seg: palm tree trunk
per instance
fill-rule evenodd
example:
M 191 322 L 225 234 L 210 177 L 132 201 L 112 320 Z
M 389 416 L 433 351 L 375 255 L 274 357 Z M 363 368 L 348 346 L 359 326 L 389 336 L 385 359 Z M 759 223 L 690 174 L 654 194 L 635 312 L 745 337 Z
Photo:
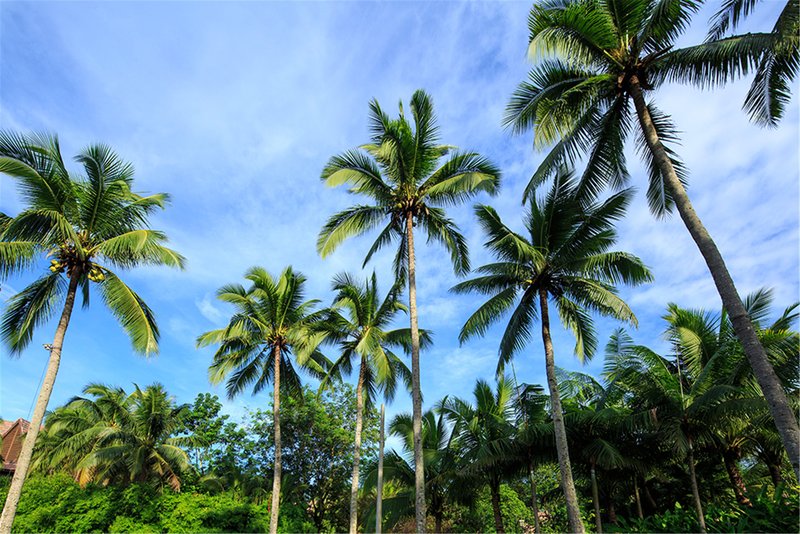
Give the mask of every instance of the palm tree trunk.
M 653 513 L 658 513 L 658 509 L 659 509 L 658 505 L 653 497 L 647 484 L 647 480 L 643 477 L 643 486 L 645 495 Z
M 490 482 L 490 486 L 492 505 L 495 525 L 495 529 L 498 534 L 503 534 L 504 530 L 502 517 L 500 503 L 499 480 L 494 477 Z
M 532 508 L 534 519 L 534 534 L 541 534 L 541 529 L 539 519 L 538 501 L 537 496 L 535 479 L 534 479 L 532 462 L 529 461 L 528 466 L 528 470 L 529 478 L 531 489 L 531 500 Z
M 800 482 L 800 428 L 779 380 L 757 336 L 756 332 L 739 296 L 731 276 L 717 247 L 696 213 L 664 147 L 659 138 L 643 96 L 638 78 L 633 75 L 630 84 L 630 91 L 647 144 L 662 175 L 665 187 L 670 194 L 685 225 L 707 264 L 725 309 L 729 316 L 756 378 L 768 403 L 772 415 L 797 478 Z
M 273 408 L 274 432 L 275 450 L 273 483 L 270 516 L 270 534 L 277 534 L 280 501 L 281 483 L 281 471 L 282 467 L 281 458 L 280 404 L 280 371 L 281 349 L 277 344 L 273 349 L 274 370 L 273 383 L 274 388 L 273 397 L 274 410 Z
M 582 521 L 571 470 L 566 432 L 561 403 L 555 371 L 553 347 L 550 332 L 547 294 L 545 290 L 539 290 L 541 312 L 542 334 L 545 350 L 546 372 L 551 403 L 557 453 L 561 476 L 561 484 L 566 502 L 570 531 L 574 533 L 585 533 L 585 528 Z
M 732 450 L 725 450 L 723 453 L 723 458 L 726 470 L 738 503 L 742 506 L 751 506 L 751 502 L 746 495 L 747 490 L 737 463 L 737 458 L 738 454 Z
M 381 534 L 382 530 L 382 502 L 383 480 L 384 447 L 385 431 L 385 405 L 381 403 L 380 421 L 379 454 L 377 480 L 376 524 L 375 529 L 375 534 Z
M 693 443 L 691 437 L 688 440 L 688 460 L 689 464 L 691 485 L 694 503 L 697 511 L 700 528 L 701 533 L 706 534 L 706 527 L 702 505 L 699 494 L 699 490 L 695 470 L 695 464 L 693 450 Z
M 363 422 L 363 389 L 365 374 L 366 362 L 363 356 L 362 357 L 356 392 L 357 407 L 356 416 L 355 444 L 353 470 L 351 486 L 350 517 L 349 534 L 355 534 L 357 531 L 357 514 L 359 471 L 360 453 Z
M 409 287 L 409 310 L 412 348 L 411 352 L 412 374 L 412 405 L 415 476 L 415 509 L 416 529 L 418 533 L 424 533 L 426 519 L 424 470 L 422 440 L 422 411 L 420 377 L 419 358 L 420 347 L 416 297 L 415 259 L 413 233 L 413 215 L 409 212 L 406 219 Z
M 599 500 L 599 493 L 596 476 L 596 471 L 594 462 L 593 461 L 590 467 L 593 503 L 595 513 L 596 533 L 602 533 L 602 523 Z
M 443 513 L 440 511 L 436 513 L 435 518 L 435 532 L 438 533 L 442 533 Z
M 16 467 L 0 519 L 0 534 L 10 534 L 14 520 L 22 489 L 30 464 L 35 443 L 41 428 L 48 403 L 53 389 L 60 363 L 64 338 L 69 324 L 73 308 L 79 280 L 82 273 L 80 269 L 76 267 L 72 271 L 65 302 L 50 351 L 49 361 L 28 431 L 22 444 Z
M 643 519 L 643 513 L 638 484 L 638 476 L 634 476 L 634 493 L 637 513 L 638 519 Z
M 780 465 L 773 463 L 768 463 L 768 468 L 770 475 L 772 481 L 775 488 L 782 482 L 781 469 Z

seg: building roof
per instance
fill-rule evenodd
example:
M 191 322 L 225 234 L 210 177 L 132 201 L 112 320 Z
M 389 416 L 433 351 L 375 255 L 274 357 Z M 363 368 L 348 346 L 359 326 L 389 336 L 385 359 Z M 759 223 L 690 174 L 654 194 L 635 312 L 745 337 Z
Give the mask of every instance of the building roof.
M 15 421 L 2 421 L 2 426 L 0 426 L 0 436 L 2 436 L 2 444 L 0 444 L 0 459 L 2 459 L 2 470 L 7 471 L 14 471 L 16 467 L 16 462 L 21 451 L 22 439 L 29 429 L 30 422 L 20 418 Z

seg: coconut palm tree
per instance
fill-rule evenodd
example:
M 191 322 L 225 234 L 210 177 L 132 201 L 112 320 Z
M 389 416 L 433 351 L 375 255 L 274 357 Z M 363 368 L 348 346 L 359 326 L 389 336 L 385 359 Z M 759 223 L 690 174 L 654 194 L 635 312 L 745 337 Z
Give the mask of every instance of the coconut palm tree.
M 329 363 L 317 348 L 323 337 L 313 328 L 324 316 L 314 309 L 318 300 L 304 300 L 305 277 L 288 267 L 276 278 L 261 267 L 252 267 L 244 276 L 251 284 L 247 289 L 239 284 L 225 285 L 218 290 L 217 298 L 234 306 L 235 311 L 226 327 L 204 333 L 196 339 L 198 347 L 218 345 L 209 373 L 211 383 L 219 383 L 227 378 L 226 387 L 228 397 L 232 398 L 251 387 L 253 395 L 259 393 L 271 382 L 273 386 L 274 464 L 272 498 L 270 512 L 270 534 L 277 533 L 281 487 L 281 445 L 280 404 L 281 394 L 300 395 L 302 391 L 299 376 L 292 363 L 292 358 L 314 376 L 322 378 Z
M 442 411 L 453 425 L 453 433 L 458 436 L 463 458 L 466 464 L 462 469 L 466 475 L 476 478 L 487 484 L 490 490 L 496 532 L 501 534 L 505 531 L 500 508 L 500 486 L 504 461 L 510 457 L 515 432 L 514 419 L 515 406 L 514 389 L 511 382 L 502 377 L 498 379 L 496 393 L 485 380 L 478 380 L 473 391 L 475 406 L 460 398 L 447 399 L 442 404 Z
M 387 329 L 398 313 L 407 309 L 398 299 L 401 287 L 396 284 L 382 301 L 379 296 L 375 273 L 362 285 L 350 275 L 345 273 L 335 276 L 332 289 L 336 292 L 330 317 L 321 324 L 321 329 L 326 335 L 326 341 L 337 343 L 341 350 L 341 355 L 332 365 L 321 385 L 323 389 L 331 379 L 352 371 L 354 359 L 358 361 L 359 369 L 356 391 L 356 413 L 355 444 L 350 507 L 350 533 L 355 534 L 357 530 L 358 510 L 359 468 L 364 409 L 371 410 L 378 390 L 382 390 L 387 402 L 392 400 L 396 390 L 398 379 L 402 379 L 410 390 L 411 382 L 410 370 L 392 350 L 402 349 L 409 350 L 412 343 L 409 328 L 391 330 Z M 430 339 L 427 333 L 423 331 L 420 338 L 423 343 L 428 343 Z
M 91 397 L 76 397 L 49 415 L 41 440 L 35 450 L 33 467 L 42 470 L 66 468 L 82 486 L 91 482 L 105 485 L 111 483 L 151 482 L 168 485 L 177 491 L 181 490 L 181 477 L 192 469 L 186 452 L 180 447 L 181 439 L 173 437 L 180 429 L 180 417 L 188 405 L 177 406 L 161 384 L 156 383 L 142 390 L 137 385 L 133 393 L 128 394 L 121 388 L 115 388 L 102 384 L 88 384 L 82 392 Z
M 46 323 L 62 305 L 53 341 L 49 346 L 50 357 L 26 439 L 23 444 L 0 521 L 0 533 L 10 532 L 23 485 L 60 364 L 64 339 L 78 291 L 82 294 L 84 307 L 89 306 L 92 285 L 97 288 L 103 300 L 131 339 L 135 351 L 147 355 L 158 352 L 159 333 L 152 310 L 112 269 L 127 269 L 148 264 L 184 268 L 184 257 L 163 245 L 168 241 L 165 233 L 148 228 L 148 218 L 155 210 L 164 208 L 168 198 L 165 193 L 143 196 L 133 192 L 133 166 L 123 160 L 106 145 L 90 145 L 75 158 L 84 171 L 81 175 L 69 173 L 63 159 L 57 137 L 42 135 L 22 135 L 0 131 L 0 172 L 14 178 L 25 207 L 17 216 L 0 213 L 0 281 L 25 271 L 37 274 L 37 279 L 8 301 L 0 326 L 0 336 L 13 356 L 19 356 L 30 342 L 36 329 Z M 43 257 L 51 258 L 49 272 L 41 275 Z
M 538 183 L 554 173 L 563 164 L 570 164 L 586 155 L 587 163 L 580 187 L 595 192 L 609 185 L 619 187 L 629 180 L 623 146 L 633 130 L 638 138 L 639 153 L 649 170 L 647 197 L 652 212 L 662 218 L 675 207 L 707 264 L 722 301 L 770 407 L 796 473 L 800 481 L 800 427 L 748 316 L 719 250 L 691 204 L 685 188 L 688 173 L 669 145 L 678 139 L 672 120 L 645 97 L 670 80 L 708 88 L 721 85 L 757 67 L 762 57 L 776 46 L 779 36 L 771 33 L 738 36 L 680 49 L 674 46 L 702 2 L 695 0 L 549 0 L 533 6 L 529 20 L 530 37 L 529 56 L 542 59 L 530 72 L 529 80 L 519 85 L 508 104 L 505 123 L 518 133 L 533 127 L 535 147 L 555 144 L 534 174 L 524 194 L 530 196 Z M 630 101 L 636 114 L 631 116 Z
M 791 99 L 791 87 L 796 78 L 800 64 L 800 0 L 788 0 L 780 13 L 771 33 L 777 37 L 774 47 L 765 51 L 758 64 L 753 81 L 745 99 L 744 108 L 749 114 L 752 121 L 762 126 L 775 127 L 783 116 L 786 106 Z M 740 21 L 753 11 L 760 0 L 724 0 L 712 18 L 707 40 L 717 40 L 736 28 Z
M 530 207 L 525 217 L 526 236 L 518 234 L 504 224 L 495 210 L 487 206 L 476 206 L 476 215 L 488 238 L 486 245 L 500 261 L 477 268 L 478 277 L 458 284 L 452 290 L 458 293 L 475 292 L 491 296 L 465 323 L 460 334 L 460 342 L 485 333 L 490 325 L 511 311 L 510 318 L 500 342 L 498 372 L 530 341 L 533 321 L 540 319 L 557 452 L 571 530 L 584 532 L 572 476 L 562 409 L 555 370 L 554 355 L 550 332 L 549 303 L 554 303 L 563 324 L 576 336 L 575 354 L 580 358 L 593 356 L 597 343 L 590 311 L 635 323 L 633 311 L 615 294 L 614 283 L 637 284 L 651 280 L 650 272 L 637 257 L 623 252 L 609 251 L 616 238 L 614 222 L 622 216 L 631 196 L 631 190 L 620 191 L 603 202 L 594 202 L 581 190 L 572 173 L 562 169 L 555 177 L 549 192 L 541 200 L 531 197 Z
M 449 251 L 455 271 L 462 275 L 470 270 L 466 241 L 453 221 L 447 217 L 443 207 L 462 203 L 481 191 L 493 194 L 499 189 L 500 171 L 484 158 L 473 152 L 453 152 L 453 147 L 439 144 L 439 137 L 431 98 L 421 89 L 413 94 L 410 105 L 414 126 L 408 122 L 401 105 L 399 119 L 390 119 L 374 99 L 370 104 L 371 143 L 331 158 L 322 173 L 322 178 L 328 186 L 349 184 L 351 193 L 368 197 L 372 204 L 356 205 L 332 216 L 322 229 L 317 244 L 318 252 L 324 257 L 332 253 L 344 239 L 361 234 L 385 224 L 365 258 L 365 265 L 375 252 L 397 239 L 399 243 L 394 263 L 397 280 L 408 280 L 411 337 L 412 403 L 415 442 L 416 504 L 416 529 L 424 533 L 425 515 L 424 476 L 422 434 L 422 403 L 420 385 L 419 352 L 420 347 L 417 308 L 414 227 L 418 226 L 425 231 L 427 239 L 441 243 Z M 440 159 L 449 155 L 444 164 L 439 165 Z

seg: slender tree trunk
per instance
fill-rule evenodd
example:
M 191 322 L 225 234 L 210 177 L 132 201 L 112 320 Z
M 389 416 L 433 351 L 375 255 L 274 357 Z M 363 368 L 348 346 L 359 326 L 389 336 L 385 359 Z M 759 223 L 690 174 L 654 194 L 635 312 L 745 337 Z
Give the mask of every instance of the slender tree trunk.
M 15 470 L 0 519 L 0 534 L 10 534 L 23 486 L 30 464 L 35 443 L 38 436 L 55 382 L 60 363 L 64 339 L 70 320 L 74 304 L 78 283 L 82 273 L 79 268 L 74 268 L 71 275 L 65 302 L 50 351 L 49 361 L 28 431 L 23 441 Z
M 688 459 L 690 474 L 691 485 L 694 503 L 697 511 L 700 528 L 701 533 L 706 534 L 706 527 L 702 505 L 699 494 L 699 490 L 695 470 L 695 465 L 693 449 L 693 443 L 691 438 L 689 438 L 688 443 L 689 452 L 688 453 Z
M 412 405 L 415 476 L 415 512 L 416 528 L 418 533 L 424 533 L 426 520 L 425 499 L 425 488 L 422 437 L 422 411 L 419 358 L 420 347 L 416 295 L 416 283 L 415 260 L 413 233 L 413 215 L 408 212 L 406 222 L 407 232 L 409 292 L 409 310 L 412 348 L 411 352 L 412 374 Z
M 658 513 L 658 505 L 653 497 L 647 484 L 647 480 L 643 478 L 643 485 L 645 496 L 651 508 L 653 513 Z
M 725 450 L 723 453 L 723 458 L 726 470 L 738 503 L 742 506 L 751 506 L 751 502 L 746 495 L 747 491 L 740 471 L 737 463 L 738 455 L 734 450 Z
M 781 466 L 773 463 L 768 463 L 767 465 L 773 485 L 777 488 L 777 486 L 782 482 L 781 471 Z
M 608 523 L 615 524 L 617 523 L 617 518 L 616 509 L 614 501 L 610 492 L 606 494 L 606 511 L 607 515 Z
M 494 479 L 490 481 L 490 486 L 492 505 L 495 525 L 495 529 L 498 534 L 504 534 L 504 528 L 501 512 L 500 501 L 499 480 Z
M 274 408 L 273 411 L 275 451 L 273 484 L 270 515 L 270 534 L 277 534 L 280 501 L 281 483 L 281 471 L 282 467 L 281 458 L 280 404 L 280 369 L 281 351 L 280 347 L 276 345 L 273 349 L 274 369 L 273 384 L 274 388 L 273 399 Z
M 593 502 L 595 514 L 596 532 L 598 533 L 602 533 L 602 522 L 599 499 L 599 493 L 596 476 L 596 469 L 593 461 L 590 468 Z
M 350 518 L 349 533 L 354 534 L 357 532 L 357 518 L 358 512 L 357 508 L 358 498 L 359 470 L 361 439 L 363 424 L 363 389 L 366 365 L 365 358 L 362 356 L 358 382 L 356 390 L 357 409 L 356 418 L 354 460 L 351 487 Z
M 634 493 L 637 513 L 638 519 L 643 519 L 643 513 L 638 484 L 638 478 L 636 475 L 634 478 Z
M 381 403 L 380 422 L 379 453 L 377 481 L 376 523 L 375 530 L 376 534 L 381 534 L 382 530 L 382 502 L 383 480 L 384 447 L 385 431 L 385 405 Z
M 706 262 L 724 306 L 764 395 L 798 481 L 800 481 L 800 426 L 779 380 L 758 338 L 755 330 L 738 294 L 732 278 L 716 245 L 696 213 L 663 145 L 659 138 L 646 104 L 637 77 L 633 76 L 630 83 L 630 93 L 633 98 L 645 139 L 664 180 L 664 186 L 673 199 L 680 216 Z
M 441 511 L 440 511 L 436 513 L 435 518 L 435 532 L 438 533 L 442 533 L 442 529 L 443 515 Z
M 534 534 L 541 534 L 541 529 L 539 521 L 539 516 L 538 503 L 535 479 L 534 480 L 533 468 L 532 464 L 529 460 L 528 466 L 528 470 L 529 478 L 531 489 L 531 500 L 532 508 L 534 519 Z
M 543 290 L 539 290 L 541 312 L 542 334 L 545 351 L 546 373 L 550 395 L 557 453 L 561 476 L 561 484 L 566 502 L 570 530 L 574 533 L 585 533 L 585 528 L 581 518 L 579 506 L 573 480 L 570 462 L 566 432 L 557 380 L 555 373 L 554 355 L 550 332 L 547 293 Z

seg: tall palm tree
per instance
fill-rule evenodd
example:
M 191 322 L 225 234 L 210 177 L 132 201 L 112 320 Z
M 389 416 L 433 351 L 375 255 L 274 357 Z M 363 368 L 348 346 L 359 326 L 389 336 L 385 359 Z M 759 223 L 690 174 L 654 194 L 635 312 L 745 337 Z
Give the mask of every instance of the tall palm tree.
M 531 340 L 533 320 L 540 319 L 557 452 L 571 531 L 584 532 L 571 471 L 567 440 L 555 369 L 554 354 L 550 333 L 549 302 L 554 303 L 563 324 L 576 336 L 575 354 L 580 358 L 593 356 L 597 343 L 589 310 L 636 324 L 633 312 L 615 293 L 614 283 L 637 284 L 651 280 L 650 272 L 637 257 L 624 252 L 608 251 L 617 238 L 613 223 L 623 215 L 631 194 L 630 190 L 619 192 L 602 203 L 593 201 L 579 187 L 572 173 L 562 170 L 555 177 L 551 188 L 543 200 L 531 196 L 530 208 L 525 217 L 526 236 L 518 234 L 504 224 L 495 210 L 487 206 L 476 206 L 477 217 L 488 237 L 486 245 L 500 261 L 476 269 L 481 276 L 457 284 L 452 290 L 458 293 L 475 292 L 491 296 L 466 322 L 459 335 L 462 343 L 472 336 L 484 334 L 492 323 L 499 321 L 508 311 L 513 310 L 500 342 L 498 371 Z
M 411 383 L 410 370 L 392 350 L 411 348 L 411 338 L 409 329 L 386 330 L 398 313 L 407 309 L 398 299 L 401 288 L 396 284 L 382 301 L 379 297 L 376 274 L 362 284 L 346 273 L 334 277 L 333 288 L 336 293 L 330 317 L 320 327 L 329 340 L 337 343 L 341 349 L 341 355 L 332 365 L 321 385 L 325 387 L 330 379 L 352 371 L 353 361 L 358 360 L 359 371 L 356 389 L 356 419 L 354 459 L 351 486 L 350 517 L 349 532 L 353 534 L 357 532 L 358 509 L 359 469 L 364 409 L 371 410 L 378 390 L 382 390 L 388 403 L 393 398 L 396 390 L 398 379 L 402 379 L 410 389 Z M 426 332 L 421 332 L 421 341 L 430 342 Z
M 417 311 L 414 227 L 418 225 L 425 231 L 428 239 L 441 243 L 449 251 L 455 271 L 461 275 L 469 271 L 468 245 L 454 222 L 446 216 L 443 206 L 462 203 L 481 191 L 493 194 L 499 189 L 500 171 L 484 158 L 473 152 L 454 152 L 440 167 L 438 162 L 452 151 L 454 147 L 439 144 L 439 137 L 431 98 L 421 89 L 412 95 L 410 106 L 414 124 L 413 129 L 405 115 L 401 104 L 399 119 L 390 119 L 374 99 L 370 104 L 371 143 L 331 158 L 322 173 L 322 178 L 328 186 L 349 184 L 351 193 L 370 197 L 371 204 L 354 206 L 332 216 L 323 227 L 316 246 L 322 257 L 329 255 L 344 239 L 362 234 L 386 223 L 365 258 L 365 265 L 375 252 L 397 238 L 399 244 L 394 264 L 398 280 L 408 279 L 411 338 L 412 404 L 414 427 L 416 490 L 416 527 L 419 532 L 424 532 L 425 524 L 424 468 L 422 437 L 422 404 L 420 384 L 419 351 L 420 347 Z
M 500 508 L 500 486 L 502 474 L 502 465 L 512 448 L 515 428 L 512 422 L 515 410 L 514 389 L 511 382 L 502 377 L 498 379 L 496 393 L 484 380 L 478 380 L 473 391 L 475 406 L 460 398 L 448 399 L 442 404 L 442 411 L 454 426 L 452 432 L 458 436 L 463 458 L 466 463 L 463 471 L 489 485 L 496 532 L 501 534 L 505 531 Z
M 788 0 L 771 31 L 777 38 L 773 47 L 765 51 L 756 68 L 754 79 L 745 99 L 744 108 L 749 114 L 752 121 L 762 126 L 775 127 L 783 116 L 786 106 L 791 99 L 791 87 L 797 76 L 800 65 L 800 0 Z M 753 11 L 760 0 L 725 0 L 712 18 L 708 36 L 708 40 L 717 40 L 734 30 L 741 21 Z
M 0 336 L 14 357 L 20 355 L 32 339 L 35 330 L 49 320 L 63 301 L 63 306 L 50 351 L 49 361 L 26 439 L 23 444 L 0 521 L 0 533 L 10 533 L 23 485 L 60 364 L 63 344 L 78 290 L 82 293 L 84 307 L 88 306 L 91 286 L 96 285 L 105 303 L 131 339 L 135 351 L 147 355 L 158 352 L 159 333 L 152 310 L 111 268 L 127 269 L 147 264 L 184 268 L 184 257 L 164 245 L 168 239 L 163 232 L 149 229 L 148 216 L 168 202 L 166 193 L 144 196 L 133 192 L 133 166 L 123 160 L 106 145 L 90 145 L 75 158 L 83 170 L 83 175 L 71 174 L 64 163 L 57 137 L 0 132 L 0 172 L 16 180 L 25 209 L 14 217 L 0 212 L 0 280 L 27 271 L 40 274 L 42 257 L 51 257 L 50 270 L 9 300 L 0 325 Z
M 179 492 L 181 485 L 181 476 L 192 470 L 187 454 L 180 446 L 181 439 L 173 437 L 180 427 L 180 416 L 187 405 L 176 406 L 161 384 L 153 384 L 142 390 L 137 386 L 133 393 L 128 394 L 121 388 L 113 388 L 103 384 L 90 384 L 82 391 L 91 398 L 76 397 L 50 415 L 42 435 L 43 440 L 36 445 L 33 466 L 41 470 L 67 469 L 81 485 L 91 482 L 102 484 L 154 481 L 159 484 L 166 484 Z
M 322 378 L 329 363 L 317 348 L 323 337 L 313 329 L 314 325 L 322 319 L 322 313 L 313 311 L 318 300 L 304 300 L 305 277 L 288 267 L 276 278 L 261 267 L 252 267 L 244 276 L 251 284 L 247 289 L 239 284 L 225 285 L 218 290 L 217 298 L 234 306 L 235 311 L 226 327 L 204 333 L 196 339 L 198 347 L 218 345 L 209 373 L 212 383 L 219 383 L 227 378 L 226 387 L 228 397 L 232 398 L 251 387 L 253 394 L 260 393 L 271 381 L 273 385 L 273 418 L 275 447 L 272 498 L 270 512 L 270 534 L 277 533 L 281 487 L 281 453 L 280 394 L 301 395 L 300 377 L 292 364 L 292 355 L 299 366 L 305 367 L 312 375 Z
M 648 201 L 652 212 L 662 218 L 675 207 L 707 264 L 722 301 L 767 400 L 796 473 L 800 481 L 800 427 L 748 316 L 721 254 L 690 202 L 685 187 L 688 173 L 669 145 L 678 139 L 672 120 L 645 97 L 665 82 L 674 81 L 705 87 L 719 86 L 755 68 L 765 53 L 773 49 L 780 36 L 773 34 L 747 34 L 684 48 L 673 47 L 702 2 L 695 0 L 548 0 L 533 6 L 529 20 L 530 37 L 529 56 L 542 59 L 530 72 L 529 80 L 519 85 L 508 104 L 505 123 L 518 132 L 534 128 L 534 145 L 541 147 L 556 143 L 532 177 L 524 195 L 531 195 L 536 185 L 555 172 L 559 166 L 587 156 L 588 160 L 581 187 L 596 192 L 608 185 L 618 187 L 629 180 L 623 146 L 630 133 L 635 129 L 640 153 L 649 170 Z M 635 109 L 635 119 L 631 116 L 630 101 Z

